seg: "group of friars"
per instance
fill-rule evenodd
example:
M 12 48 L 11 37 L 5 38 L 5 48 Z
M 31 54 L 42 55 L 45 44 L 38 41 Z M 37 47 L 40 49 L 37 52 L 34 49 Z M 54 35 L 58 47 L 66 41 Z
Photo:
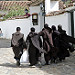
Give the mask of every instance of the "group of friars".
M 33 27 L 31 28 L 29 34 L 28 34 L 25 42 L 24 38 L 24 34 L 20 32 L 21 28 L 19 27 L 16 28 L 16 32 L 12 34 L 11 45 L 12 48 L 14 53 L 14 58 L 16 59 L 18 67 L 19 65 L 20 67 L 20 59 L 23 53 L 23 49 L 27 49 L 28 51 L 29 57 L 29 61 L 30 65 L 28 66 L 36 66 L 34 65 L 38 64 L 39 61 L 41 61 L 41 54 L 44 53 L 44 58 L 46 63 L 43 65 L 49 65 L 49 62 L 54 63 L 58 62 L 56 61 L 61 61 L 65 60 L 65 58 L 70 56 L 70 52 L 73 52 L 74 50 L 73 44 L 75 44 L 75 38 L 71 37 L 72 36 L 67 35 L 65 30 L 63 30 L 61 25 L 58 25 L 58 30 L 57 30 L 55 25 L 52 25 L 51 29 L 48 25 L 49 24 L 45 24 L 43 29 L 38 33 L 35 32 L 35 28 Z

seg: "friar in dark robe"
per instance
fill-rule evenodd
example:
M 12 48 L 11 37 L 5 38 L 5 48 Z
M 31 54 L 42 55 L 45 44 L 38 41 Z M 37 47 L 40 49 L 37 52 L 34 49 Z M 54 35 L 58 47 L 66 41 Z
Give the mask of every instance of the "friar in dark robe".
M 59 42 L 60 40 L 60 33 L 57 29 L 56 31 L 56 26 L 54 25 L 52 25 L 51 29 L 52 27 L 52 34 L 53 44 L 55 48 L 53 53 L 51 53 L 55 56 L 54 57 L 52 62 L 58 62 L 56 60 L 58 57 L 60 44 Z
M 63 30 L 61 25 L 58 25 L 58 30 L 61 34 L 61 36 L 65 38 L 63 38 L 64 40 L 64 42 L 65 40 L 67 44 L 68 42 L 68 47 L 70 52 L 74 52 L 75 50 L 72 44 L 75 44 L 75 38 L 71 36 L 67 35 L 65 30 Z M 66 39 L 67 39 L 68 40 L 66 40 Z M 71 44 L 70 45 L 70 43 L 71 43 Z
M 46 52 L 41 48 L 42 46 L 42 42 L 39 36 L 35 31 L 35 27 L 34 29 L 32 26 L 31 31 L 28 35 L 26 41 L 26 42 L 29 46 L 28 51 L 29 55 L 29 59 L 30 65 L 28 66 L 35 66 L 38 62 L 40 55 L 41 52 Z
M 50 52 L 51 48 L 53 45 L 52 37 L 51 28 L 48 27 L 48 24 L 45 24 L 44 27 L 40 33 L 39 31 L 39 35 L 42 36 L 43 40 L 43 49 L 48 53 L 44 53 L 44 56 L 46 63 L 45 65 L 48 65 L 49 64 L 50 56 Z
M 65 37 L 67 37 L 66 31 L 62 29 L 62 26 L 60 25 L 58 25 L 58 30 L 60 33 L 60 41 L 59 39 L 60 43 L 59 45 L 61 45 L 59 47 L 60 51 L 58 55 L 59 57 L 59 59 L 60 61 L 65 60 L 65 57 L 69 57 L 70 55 L 69 51 L 66 49 L 68 49 L 70 45 L 68 40 L 66 39 L 69 39 Z
M 55 47 L 59 47 L 59 45 L 60 33 L 57 29 L 56 31 L 56 26 L 54 25 L 52 25 L 51 29 L 52 27 L 52 34 L 53 44 Z
M 20 66 L 20 60 L 21 56 L 23 53 L 23 49 L 26 49 L 27 48 L 26 44 L 24 40 L 24 34 L 20 32 L 21 28 L 19 27 L 17 27 L 16 30 L 16 32 L 12 34 L 11 45 L 12 48 L 14 53 L 14 58 L 15 58 L 17 62 L 17 66 Z

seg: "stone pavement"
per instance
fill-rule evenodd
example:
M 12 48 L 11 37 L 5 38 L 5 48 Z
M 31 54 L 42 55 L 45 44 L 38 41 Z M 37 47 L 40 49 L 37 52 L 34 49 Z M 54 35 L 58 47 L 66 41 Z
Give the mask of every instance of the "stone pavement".
M 19 67 L 17 67 L 15 63 L 16 63 L 16 62 L 13 57 L 14 57 L 14 55 L 11 47 L 9 45 L 9 48 L 0 48 L 0 75 L 75 75 L 75 52 L 71 53 L 71 55 L 68 59 L 67 57 L 66 60 L 60 63 L 55 64 L 51 64 L 47 66 L 43 66 L 40 68 L 37 66 L 36 68 L 32 68 L 28 66 L 29 64 L 30 63 L 24 64 L 26 63 L 21 63 L 21 66 Z
M 9 48 L 11 43 L 12 42 L 8 39 L 6 39 L 0 38 L 0 48 Z

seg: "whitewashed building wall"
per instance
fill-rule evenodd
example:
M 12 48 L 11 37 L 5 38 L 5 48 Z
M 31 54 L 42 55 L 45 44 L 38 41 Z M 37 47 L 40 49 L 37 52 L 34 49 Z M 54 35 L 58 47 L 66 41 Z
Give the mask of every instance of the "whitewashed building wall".
M 57 1 L 45 0 L 45 6 L 46 14 L 48 14 L 50 12 L 55 11 L 59 11 L 59 1 Z
M 75 36 L 75 10 L 74 12 L 74 38 Z
M 1 22 L 0 23 L 0 27 L 2 30 L 3 34 L 3 38 L 11 39 L 12 35 L 12 32 L 13 34 L 16 30 L 16 27 L 19 27 L 17 26 L 21 27 L 21 32 L 24 33 L 25 39 L 28 33 L 29 33 L 31 25 L 30 27 L 30 18 L 26 18 L 28 19 L 20 19 L 12 20 L 8 20 Z
M 0 27 L 2 30 L 3 34 L 3 38 L 11 39 L 12 33 L 14 33 L 16 31 L 16 27 L 19 27 L 17 26 L 21 27 L 21 32 L 24 33 L 25 38 L 25 40 L 27 35 L 30 31 L 30 28 L 33 27 L 35 27 L 37 33 L 38 32 L 43 28 L 43 27 L 42 23 L 43 25 L 42 21 L 43 23 L 42 19 L 44 18 L 40 18 L 43 16 L 40 17 L 39 15 L 39 25 L 35 26 L 37 25 L 33 26 L 32 23 L 31 19 L 33 18 L 29 17 L 31 18 L 22 19 L 8 20 L 1 22 L 0 23 Z M 45 18 L 45 23 L 49 24 L 50 28 L 53 24 L 54 25 L 57 27 L 60 23 L 61 24 L 63 29 L 66 30 L 67 34 L 71 35 L 71 22 L 70 13 L 65 13 L 60 15 L 54 16 L 49 16 Z M 74 13 L 74 31 L 75 29 L 75 11 Z M 75 35 L 75 30 L 74 33 Z
M 53 24 L 54 25 L 57 27 L 60 23 L 61 24 L 63 29 L 66 30 L 67 34 L 71 35 L 71 29 L 70 25 L 71 27 L 70 18 L 70 14 L 69 13 L 65 13 L 60 15 L 54 16 L 50 16 L 46 17 L 46 23 L 49 24 L 50 28 Z
M 31 22 L 30 20 L 31 27 L 34 27 L 38 33 L 39 29 L 40 31 L 40 6 L 31 6 L 30 8 L 31 18 L 30 16 Z M 33 25 L 32 20 L 32 15 L 33 13 L 37 13 L 38 15 L 38 25 Z

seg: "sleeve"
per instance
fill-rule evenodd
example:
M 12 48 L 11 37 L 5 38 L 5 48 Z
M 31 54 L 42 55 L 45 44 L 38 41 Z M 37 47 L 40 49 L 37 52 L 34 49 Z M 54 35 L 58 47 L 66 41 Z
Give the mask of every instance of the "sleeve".
M 27 46 L 25 40 L 23 43 L 23 48 L 26 48 L 27 50 Z
M 49 43 L 52 48 L 53 46 L 53 44 L 52 33 L 48 34 L 47 32 L 47 36 L 48 42 Z
M 50 39 L 49 39 L 52 46 L 53 46 L 52 34 L 50 34 Z
M 42 41 L 40 37 L 39 35 L 39 37 L 40 47 L 42 47 Z
M 38 33 L 39 36 L 43 36 L 44 32 L 43 34 L 43 31 L 42 31 Z

